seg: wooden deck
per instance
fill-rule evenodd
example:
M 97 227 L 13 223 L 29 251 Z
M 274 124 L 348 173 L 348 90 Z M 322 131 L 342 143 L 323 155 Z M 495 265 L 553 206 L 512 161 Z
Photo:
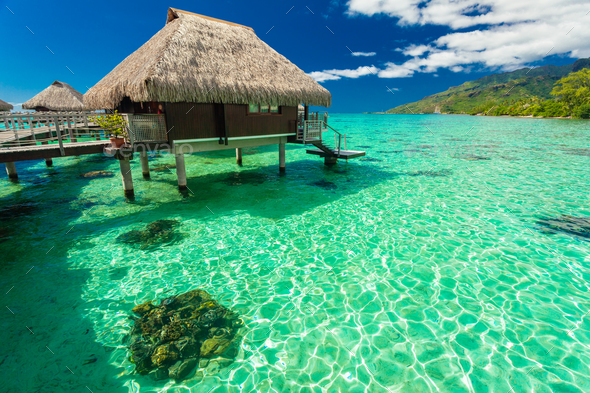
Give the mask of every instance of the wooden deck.
M 336 152 L 331 155 L 319 149 L 306 149 L 307 154 L 317 155 L 321 157 L 334 157 L 340 159 L 349 159 L 365 156 L 367 152 L 363 151 L 341 150 L 339 154 Z
M 53 158 L 71 156 L 76 156 L 90 154 L 99 154 L 103 153 L 106 146 L 110 146 L 110 142 L 103 140 L 98 141 L 83 141 L 72 143 L 67 143 L 63 144 L 63 155 L 59 145 L 55 143 L 43 145 L 30 145 L 18 147 L 4 148 L 0 148 L 0 163 L 13 162 L 29 160 Z

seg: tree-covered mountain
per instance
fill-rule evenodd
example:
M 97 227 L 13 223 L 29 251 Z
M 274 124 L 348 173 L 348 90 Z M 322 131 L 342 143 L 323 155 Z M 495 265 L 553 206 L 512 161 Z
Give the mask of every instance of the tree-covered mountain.
M 466 82 L 459 86 L 452 87 L 443 92 L 428 96 L 417 102 L 402 105 L 387 111 L 387 113 L 474 113 L 475 109 L 500 104 L 509 104 L 517 101 L 536 98 L 543 100 L 553 98 L 550 94 L 556 82 L 571 73 L 586 68 L 590 68 L 590 59 L 578 59 L 572 64 L 560 66 L 549 65 L 535 68 L 525 68 L 511 72 L 488 75 L 473 81 Z

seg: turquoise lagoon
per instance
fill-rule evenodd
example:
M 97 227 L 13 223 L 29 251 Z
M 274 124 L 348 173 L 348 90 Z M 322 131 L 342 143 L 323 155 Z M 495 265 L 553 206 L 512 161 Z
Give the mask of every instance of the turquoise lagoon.
M 0 184 L 2 314 L 1 327 L 0 392 L 479 392 L 590 392 L 590 241 L 565 233 L 549 233 L 536 222 L 540 217 L 589 216 L 590 122 L 579 121 L 423 115 L 337 115 L 330 117 L 331 125 L 347 135 L 348 148 L 367 150 L 367 157 L 325 168 L 322 161 L 295 145 L 287 147 L 287 174 L 279 176 L 277 146 L 244 150 L 244 167 L 237 167 L 232 151 L 187 156 L 188 193 L 178 193 L 175 174 L 164 166 L 175 164 L 172 156 L 165 154 L 151 158 L 152 180 L 143 181 L 137 157 L 132 164 L 136 193 L 133 203 L 124 199 L 116 161 L 99 155 L 55 160 L 51 169 L 41 161 L 17 164 L 21 182 L 9 183 L 4 172 Z M 201 287 L 243 316 L 243 341 L 235 362 L 226 369 L 209 368 L 180 383 L 160 382 L 133 373 L 134 366 L 127 360 L 126 337 L 132 324 L 128 317 L 134 304 Z M 116 241 L 117 236 L 160 219 L 178 219 L 183 237 L 172 243 L 144 249 Z M 114 177 L 87 179 L 78 174 L 99 170 L 114 171 Z

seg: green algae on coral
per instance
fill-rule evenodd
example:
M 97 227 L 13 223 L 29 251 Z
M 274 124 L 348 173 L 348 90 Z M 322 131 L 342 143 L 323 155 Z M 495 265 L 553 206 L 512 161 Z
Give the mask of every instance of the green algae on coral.
M 577 217 L 569 215 L 563 215 L 559 217 L 542 217 L 536 222 L 544 228 L 546 232 L 551 234 L 560 232 L 590 240 L 590 218 L 586 217 Z
M 85 173 L 80 175 L 80 177 L 87 178 L 93 178 L 110 177 L 114 175 L 115 174 L 111 171 L 104 171 L 100 170 L 102 171 L 93 171 Z
M 152 300 L 135 306 L 132 311 L 141 317 L 129 317 L 135 321 L 131 336 L 130 353 L 129 360 L 135 364 L 135 371 L 140 374 L 150 374 L 157 380 L 172 378 L 178 380 L 188 377 L 199 363 L 199 359 L 209 359 L 221 356 L 219 364 L 229 365 L 238 353 L 241 337 L 238 332 L 243 323 L 236 313 L 219 304 L 205 291 L 197 289 L 161 300 L 157 307 Z
M 123 243 L 137 245 L 142 249 L 149 247 L 175 243 L 183 239 L 185 235 L 176 231 L 176 227 L 181 223 L 175 220 L 158 220 L 149 224 L 148 224 L 144 230 L 133 230 L 125 233 L 117 237 L 117 240 Z

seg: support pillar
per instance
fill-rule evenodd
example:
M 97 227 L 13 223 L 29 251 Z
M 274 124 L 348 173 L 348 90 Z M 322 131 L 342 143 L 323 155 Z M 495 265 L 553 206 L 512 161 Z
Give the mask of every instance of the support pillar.
M 18 176 L 15 164 L 14 162 L 7 162 L 5 163 L 6 169 L 7 174 L 10 180 L 17 180 L 18 178 Z
M 236 148 L 236 161 L 238 165 L 242 165 L 242 148 Z
M 131 172 L 130 161 L 129 157 L 121 157 L 119 160 L 120 167 L 124 192 L 126 197 L 130 198 L 134 198 L 134 192 Z
M 48 167 L 52 167 L 53 165 L 52 158 L 46 158 L 45 160 L 47 168 Z M 46 141 L 42 142 L 41 141 L 42 145 L 46 145 L 49 143 Z
M 143 177 L 146 179 L 150 179 L 150 171 L 149 167 L 148 154 L 146 150 L 144 150 L 140 152 L 140 159 Z
M 324 164 L 327 166 L 332 166 L 336 164 L 337 162 L 337 157 L 330 156 L 326 156 L 324 160 Z
M 178 178 L 178 184 L 179 190 L 186 190 L 187 188 L 187 181 L 185 165 L 184 154 L 182 153 L 176 153 L 175 156 L 177 176 Z
M 279 143 L 279 170 L 281 173 L 285 172 L 285 147 L 285 143 Z

